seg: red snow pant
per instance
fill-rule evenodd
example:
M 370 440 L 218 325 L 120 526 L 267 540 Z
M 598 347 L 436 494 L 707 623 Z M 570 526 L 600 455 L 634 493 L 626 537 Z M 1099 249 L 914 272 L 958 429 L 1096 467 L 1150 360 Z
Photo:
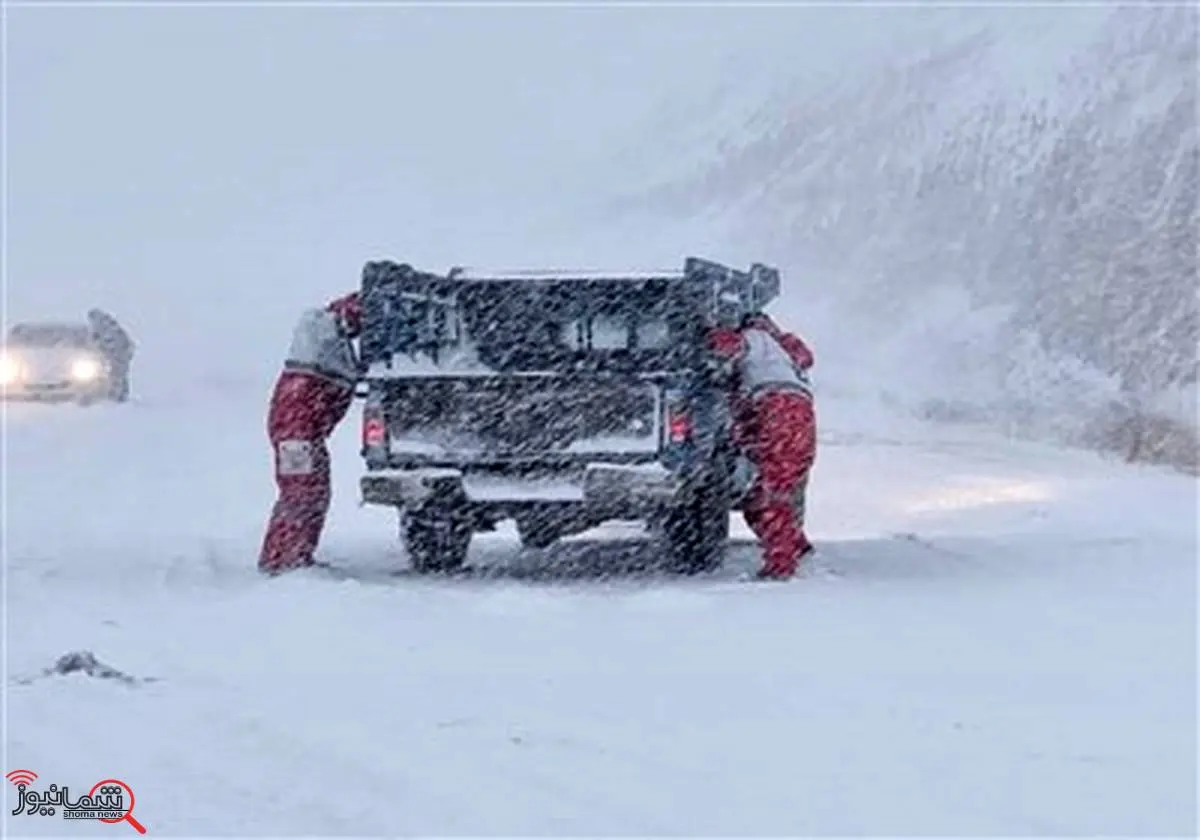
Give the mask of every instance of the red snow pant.
M 272 395 L 267 424 L 268 435 L 273 449 L 278 494 L 265 535 L 258 562 L 259 571 L 275 573 L 311 564 L 323 530 L 331 499 L 330 457 L 325 441 L 347 412 L 353 400 L 353 388 L 302 371 L 284 371 L 278 379 Z
M 748 493 L 743 512 L 747 524 L 757 536 L 763 549 L 764 563 L 761 574 L 770 577 L 790 577 L 796 573 L 801 557 L 812 547 L 804 531 L 805 498 L 809 476 L 816 454 L 816 420 L 812 400 L 803 394 L 789 391 L 766 392 L 754 401 L 748 445 L 745 447 L 747 455 L 756 465 L 758 473 Z

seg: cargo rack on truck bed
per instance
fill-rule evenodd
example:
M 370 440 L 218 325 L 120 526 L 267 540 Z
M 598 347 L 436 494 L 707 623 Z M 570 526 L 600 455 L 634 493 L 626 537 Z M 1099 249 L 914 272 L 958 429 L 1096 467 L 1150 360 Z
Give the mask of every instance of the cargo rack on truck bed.
M 733 305 L 745 313 L 759 311 L 780 294 L 779 270 L 757 263 L 742 271 L 700 257 L 687 257 L 681 268 L 665 270 L 497 269 L 457 266 L 442 274 L 423 271 L 392 261 L 374 261 L 364 264 L 361 290 L 365 314 L 359 353 L 368 377 L 404 375 L 436 375 L 454 354 L 454 350 L 472 339 L 463 321 L 473 317 L 476 326 L 484 322 L 488 329 L 519 329 L 518 322 L 527 317 L 531 323 L 551 309 L 579 325 L 574 349 L 547 368 L 559 371 L 593 366 L 586 356 L 593 352 L 592 321 L 597 318 L 629 320 L 628 343 L 612 351 L 604 364 L 644 367 L 646 363 L 687 352 L 702 331 L 716 322 L 719 310 Z M 667 333 L 655 337 L 656 347 L 640 336 L 633 323 L 651 314 Z M 475 370 L 457 368 L 457 375 L 485 373 L 492 368 L 512 375 L 521 365 L 506 362 L 498 367 L 487 364 Z M 535 372 L 525 364 L 522 372 Z

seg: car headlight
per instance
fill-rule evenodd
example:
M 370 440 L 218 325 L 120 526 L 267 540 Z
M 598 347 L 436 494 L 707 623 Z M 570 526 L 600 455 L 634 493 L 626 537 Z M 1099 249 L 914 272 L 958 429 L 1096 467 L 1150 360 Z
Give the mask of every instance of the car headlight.
M 97 360 L 89 358 L 82 358 L 74 361 L 71 368 L 71 374 L 72 378 L 78 381 L 90 381 L 98 378 L 101 372 L 101 366 Z
M 21 375 L 21 367 L 17 359 L 8 356 L 0 357 L 0 383 L 6 385 L 17 381 Z

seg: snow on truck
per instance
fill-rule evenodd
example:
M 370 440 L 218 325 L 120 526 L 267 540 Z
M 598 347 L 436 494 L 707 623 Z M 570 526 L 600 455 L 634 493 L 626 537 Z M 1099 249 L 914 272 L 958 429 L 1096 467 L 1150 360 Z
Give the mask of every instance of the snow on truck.
M 524 546 L 538 548 L 612 520 L 641 520 L 662 539 L 668 566 L 687 573 L 711 570 L 721 565 L 735 496 L 733 482 L 736 461 L 725 386 L 728 370 L 708 348 L 707 332 L 723 311 L 758 311 L 779 294 L 779 271 L 758 263 L 743 272 L 693 256 L 679 270 L 627 273 L 453 270 L 441 276 L 391 262 L 368 262 L 362 276 L 363 325 L 359 349 L 363 370 L 362 454 L 367 469 L 360 482 L 363 503 L 396 507 L 400 514 L 400 534 L 415 571 L 451 571 L 464 565 L 472 535 L 512 518 Z

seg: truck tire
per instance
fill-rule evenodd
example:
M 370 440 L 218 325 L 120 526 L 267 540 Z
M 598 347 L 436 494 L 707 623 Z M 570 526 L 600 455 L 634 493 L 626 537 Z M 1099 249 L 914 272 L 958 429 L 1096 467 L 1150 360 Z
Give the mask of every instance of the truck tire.
M 472 535 L 470 523 L 451 509 L 438 507 L 402 512 L 400 519 L 400 535 L 413 569 L 420 574 L 452 572 L 461 569 L 466 560 Z
M 699 574 L 715 571 L 722 565 L 730 528 L 730 487 L 727 475 L 718 469 L 711 469 L 697 486 L 688 501 L 669 511 L 663 521 L 663 532 L 669 566 L 672 571 L 685 574 Z
M 537 550 L 547 549 L 561 537 L 561 530 L 553 524 L 545 522 L 542 517 L 516 517 L 516 525 L 518 536 L 523 547 Z

